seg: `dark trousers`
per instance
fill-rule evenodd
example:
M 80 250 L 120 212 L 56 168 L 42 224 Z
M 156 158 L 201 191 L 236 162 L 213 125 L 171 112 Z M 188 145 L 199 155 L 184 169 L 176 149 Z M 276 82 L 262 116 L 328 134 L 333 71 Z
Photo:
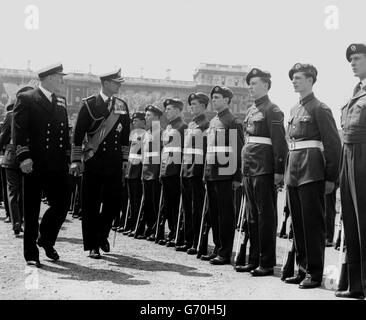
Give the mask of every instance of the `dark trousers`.
M 268 175 L 264 175 L 249 177 L 244 177 L 243 182 L 247 204 L 249 240 L 250 244 L 249 263 L 267 268 L 274 267 L 276 264 L 276 245 L 277 217 L 276 194 L 273 175 Z
M 13 226 L 13 230 L 19 229 L 21 225 L 23 218 L 23 201 L 21 195 L 21 171 L 18 169 L 6 169 L 7 193 L 8 197 L 9 209 L 12 222 Z
M 168 240 L 173 241 L 175 240 L 176 230 L 178 217 L 179 205 L 181 190 L 180 176 L 172 176 L 168 177 L 161 177 L 163 194 L 162 204 L 163 208 L 162 207 L 163 214 L 168 221 L 169 233 Z
M 6 215 L 6 217 L 10 217 L 10 211 L 7 192 L 7 187 L 6 172 L 5 168 L 1 167 L 0 174 L 1 172 L 1 194 L 4 204 L 5 211 Z
M 138 222 L 138 226 L 137 233 L 145 235 L 147 237 L 151 236 L 155 236 L 157 217 L 158 217 L 159 203 L 161 188 L 158 178 L 153 180 L 143 180 L 143 188 L 144 198 L 143 209 L 142 213 Z
M 325 209 L 326 221 L 326 239 L 331 242 L 333 242 L 335 225 L 336 207 L 336 190 L 335 188 L 332 192 L 326 195 Z
M 366 164 L 366 144 L 344 144 L 342 154 L 340 178 L 340 187 L 342 210 L 342 215 L 345 233 L 346 255 L 346 267 L 347 272 L 344 273 L 345 281 L 341 277 L 340 282 L 344 282 L 348 285 L 349 291 L 362 292 L 366 293 L 366 199 L 365 195 L 366 177 L 365 162 Z
M 127 217 L 127 221 L 126 230 L 130 230 L 134 231 L 136 226 L 137 221 L 141 202 L 142 196 L 142 183 L 141 179 L 137 178 L 138 179 L 127 179 L 127 185 L 128 195 L 130 202 L 130 208 L 129 213 Z
M 316 181 L 296 187 L 288 186 L 288 197 L 290 210 L 291 214 L 295 245 L 298 256 L 299 269 L 311 275 L 312 281 L 322 281 L 324 262 L 325 240 L 325 181 Z
M 39 233 L 39 241 L 46 246 L 54 246 L 60 229 L 66 217 L 69 206 L 69 193 L 68 172 L 33 172 L 29 174 L 23 174 L 24 192 L 23 196 L 24 200 L 24 254 L 25 260 L 37 260 L 39 257 L 39 252 L 36 243 Z M 40 226 L 38 221 L 40 212 L 41 195 L 42 189 L 47 197 L 49 207 L 44 214 Z
M 213 235 L 213 239 L 215 246 L 214 252 L 226 259 L 230 259 L 231 257 L 232 250 L 235 232 L 235 213 L 233 201 L 234 201 L 233 197 L 232 180 L 224 180 L 222 181 L 207 181 L 207 187 L 209 208 L 210 220 L 212 227 Z
M 184 244 L 190 247 L 193 247 L 197 249 L 199 237 L 200 228 L 203 206 L 204 202 L 205 190 L 203 182 L 201 177 L 191 177 L 189 178 L 182 178 L 182 197 L 184 213 Z
M 83 174 L 82 185 L 82 210 L 83 214 L 82 221 L 82 228 L 84 247 L 84 251 L 95 249 L 100 247 L 101 243 L 107 239 L 111 228 L 113 219 L 119 215 L 121 204 L 120 195 L 121 197 L 122 179 L 122 170 L 111 174 L 107 174 L 97 173 L 86 170 Z

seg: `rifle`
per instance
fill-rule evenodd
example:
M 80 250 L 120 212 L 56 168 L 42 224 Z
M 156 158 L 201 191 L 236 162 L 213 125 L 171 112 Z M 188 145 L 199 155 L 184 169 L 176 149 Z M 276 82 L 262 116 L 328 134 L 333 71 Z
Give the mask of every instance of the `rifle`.
M 130 199 L 128 198 L 127 208 L 125 216 L 124 226 L 124 230 L 126 230 L 127 225 L 128 215 L 130 213 L 131 207 L 130 203 Z
M 238 260 L 238 259 L 241 247 L 245 244 L 244 243 L 245 236 L 243 240 L 241 238 L 244 233 L 244 229 L 243 229 L 245 218 L 245 214 L 246 198 L 244 192 L 242 198 L 242 199 L 240 207 L 238 222 L 237 228 L 239 226 L 240 227 L 236 229 L 239 231 L 239 237 L 237 243 L 235 258 L 234 257 L 235 264 Z M 246 243 L 245 246 L 243 249 L 246 249 Z
M 136 224 L 134 231 L 134 238 L 138 237 L 137 236 L 137 232 L 139 224 L 139 223 L 141 216 L 142 209 L 144 202 L 144 194 L 143 192 L 140 203 L 139 211 Z
M 179 206 L 179 211 L 177 225 L 176 230 L 175 241 L 175 245 L 177 245 L 179 229 L 180 227 L 180 223 L 182 215 L 182 194 L 181 192 Z
M 158 215 L 156 223 L 155 239 L 155 243 L 159 242 L 158 241 L 158 234 L 160 221 L 162 208 L 163 189 L 161 189 L 159 203 L 159 208 Z

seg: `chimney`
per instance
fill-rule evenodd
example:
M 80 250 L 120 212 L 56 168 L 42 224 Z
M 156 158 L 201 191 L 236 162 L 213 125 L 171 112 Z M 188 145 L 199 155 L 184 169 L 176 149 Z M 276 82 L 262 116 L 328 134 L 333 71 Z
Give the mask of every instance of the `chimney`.
M 171 69 L 166 69 L 166 80 L 170 80 L 171 78 Z
M 30 71 L 31 69 L 31 60 L 27 60 L 27 70 Z

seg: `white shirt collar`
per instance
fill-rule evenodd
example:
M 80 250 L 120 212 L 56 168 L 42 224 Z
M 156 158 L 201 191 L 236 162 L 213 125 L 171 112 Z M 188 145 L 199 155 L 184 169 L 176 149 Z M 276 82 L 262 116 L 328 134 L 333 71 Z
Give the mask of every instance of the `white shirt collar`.
M 361 84 L 361 88 L 364 88 L 366 85 L 366 79 L 365 79 L 360 82 Z
M 106 102 L 109 98 L 109 97 L 105 95 L 102 91 L 101 89 L 100 94 L 104 102 Z
M 44 88 L 43 88 L 41 84 L 39 84 L 39 88 L 48 99 L 51 103 L 52 101 L 52 93 Z

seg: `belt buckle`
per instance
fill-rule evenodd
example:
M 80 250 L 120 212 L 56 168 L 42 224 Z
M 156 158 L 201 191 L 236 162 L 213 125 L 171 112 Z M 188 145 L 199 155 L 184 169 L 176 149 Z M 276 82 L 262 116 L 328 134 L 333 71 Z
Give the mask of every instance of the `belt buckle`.
M 245 137 L 245 144 L 249 143 L 249 135 L 248 135 L 246 136 Z

